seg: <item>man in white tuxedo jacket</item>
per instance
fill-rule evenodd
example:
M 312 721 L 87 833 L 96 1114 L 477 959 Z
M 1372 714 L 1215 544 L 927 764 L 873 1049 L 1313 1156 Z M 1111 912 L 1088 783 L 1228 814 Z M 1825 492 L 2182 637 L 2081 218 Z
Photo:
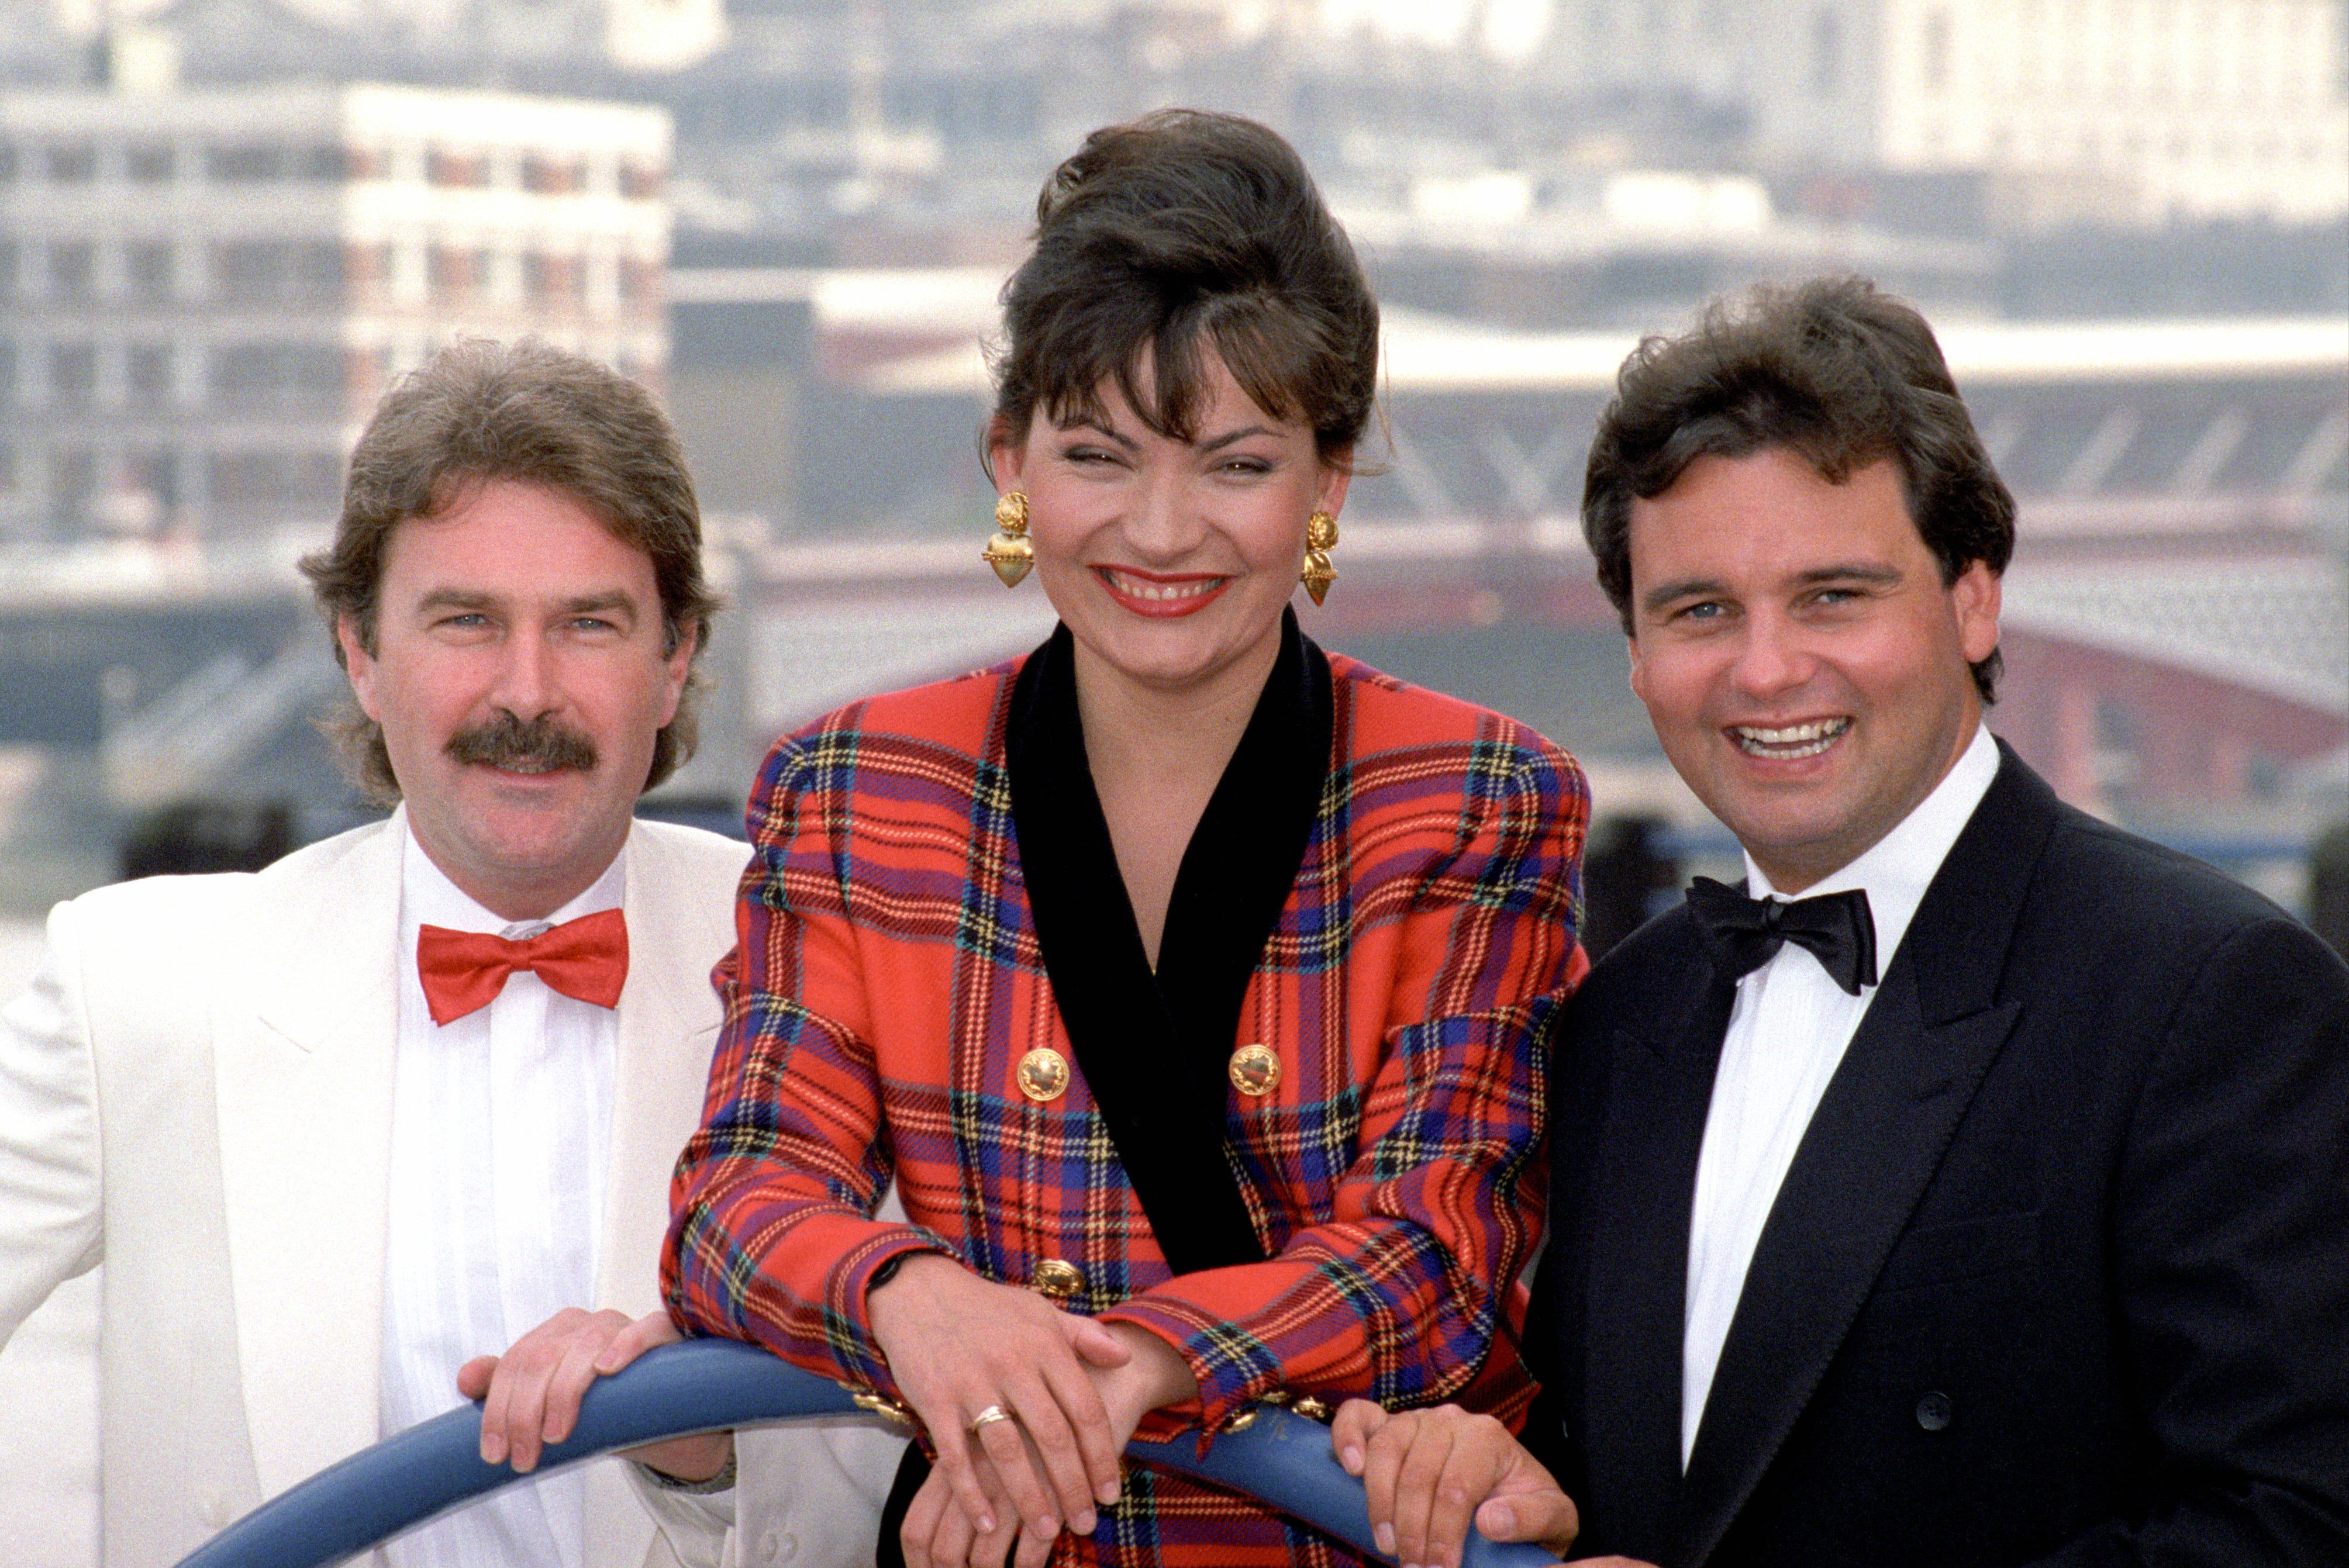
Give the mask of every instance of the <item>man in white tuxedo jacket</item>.
M 585 360 L 543 347 L 467 344 L 446 353 L 388 396 L 357 450 L 336 545 L 305 562 L 358 699 L 344 737 L 364 782 L 401 803 L 388 820 L 298 851 L 259 873 L 148 880 L 98 890 L 54 911 L 42 969 L 0 1019 L 0 1342 L 64 1279 L 105 1262 L 99 1363 L 102 1531 L 106 1568 L 170 1564 L 267 1496 L 459 1399 L 459 1367 L 486 1352 L 512 1351 L 466 1368 L 466 1392 L 489 1392 L 497 1445 L 523 1466 L 534 1459 L 540 1410 L 564 1408 L 585 1376 L 549 1353 L 674 1336 L 657 1313 L 657 1261 L 674 1157 L 697 1123 L 719 1011 L 707 975 L 728 948 L 743 846 L 709 832 L 633 821 L 635 799 L 690 752 L 692 677 L 714 604 L 700 577 L 698 511 L 672 433 L 644 391 Z M 868 1562 L 898 1440 L 845 1421 L 745 1435 L 739 1490 L 730 1439 L 695 1438 L 519 1485 L 384 1549 L 389 1568 Z

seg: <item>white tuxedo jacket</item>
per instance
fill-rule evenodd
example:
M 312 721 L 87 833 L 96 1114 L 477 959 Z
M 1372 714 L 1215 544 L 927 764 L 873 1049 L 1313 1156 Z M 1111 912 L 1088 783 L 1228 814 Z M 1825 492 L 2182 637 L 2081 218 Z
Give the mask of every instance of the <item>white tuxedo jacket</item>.
M 398 965 L 413 959 L 396 951 L 404 820 L 398 815 L 298 851 L 260 873 L 150 879 L 103 888 L 56 907 L 41 971 L 0 1019 L 0 1344 L 61 1280 L 103 1263 L 99 1381 L 103 1562 L 107 1568 L 164 1568 L 265 1498 L 377 1439 L 387 1190 Z M 625 903 L 632 958 L 620 1005 L 609 1182 L 595 1305 L 641 1315 L 655 1305 L 673 1161 L 698 1119 L 719 1010 L 708 975 L 733 942 L 732 901 L 747 850 L 699 830 L 638 822 L 630 834 Z M 742 1443 L 741 1530 L 689 1499 L 660 1500 L 664 1540 L 617 1460 L 589 1467 L 589 1551 L 595 1568 L 716 1561 L 823 1565 L 866 1562 L 899 1443 L 854 1422 L 756 1433 Z

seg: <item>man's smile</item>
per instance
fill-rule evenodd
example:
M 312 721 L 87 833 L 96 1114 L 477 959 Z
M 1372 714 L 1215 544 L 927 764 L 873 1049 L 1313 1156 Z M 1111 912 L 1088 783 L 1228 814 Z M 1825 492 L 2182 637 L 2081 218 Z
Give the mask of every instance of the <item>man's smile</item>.
M 1764 758 L 1793 760 L 1814 756 L 1826 751 L 1850 728 L 1852 721 L 1847 715 L 1775 727 L 1733 725 L 1726 727 L 1733 743 L 1747 755 Z

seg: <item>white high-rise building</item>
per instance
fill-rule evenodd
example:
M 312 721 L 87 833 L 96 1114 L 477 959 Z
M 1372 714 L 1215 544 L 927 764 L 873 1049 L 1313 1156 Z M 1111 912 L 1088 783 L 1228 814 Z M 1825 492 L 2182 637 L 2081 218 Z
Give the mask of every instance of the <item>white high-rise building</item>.
M 1799 0 L 1751 6 L 1747 88 L 1755 115 L 1754 150 L 1765 162 L 1877 168 L 1905 172 L 1979 172 L 2007 181 L 2014 202 L 2028 207 L 2034 184 L 2054 207 L 2050 213 L 2140 221 L 2259 217 L 2294 223 L 2349 213 L 2349 35 L 2343 0 Z
M 701 62 L 724 46 L 729 35 L 723 0 L 608 0 L 605 15 L 605 46 L 607 57 L 622 68 L 654 71 L 678 70 Z
M 455 335 L 543 336 L 657 382 L 668 356 L 663 286 L 669 241 L 670 118 L 661 108 L 406 87 L 355 85 L 224 91 L 10 93 L 0 97 L 0 539 L 69 538 L 89 531 L 224 539 L 330 520 L 336 507 L 342 462 L 372 406 L 394 378 Z
M 592 51 L 623 70 L 661 72 L 687 68 L 704 61 L 728 43 L 729 32 L 724 0 L 525 0 L 524 4 L 482 5 L 471 0 L 268 0 L 268 6 L 254 6 L 256 24 L 265 26 L 270 6 L 308 26 L 357 36 L 394 33 L 414 39 L 477 47 L 488 37 L 501 54 L 523 57 Z M 51 22 L 74 39 L 157 22 L 164 32 L 182 0 L 47 0 Z
M 1744 117 L 1745 150 L 1764 173 L 1857 171 L 1979 177 L 1992 221 L 2027 225 L 2076 219 L 2127 222 L 2244 217 L 2294 224 L 2349 214 L 2349 0 L 1320 0 L 1315 13 L 1325 29 L 1413 52 L 1482 54 L 1597 105 L 1651 105 L 1651 124 Z M 1602 162 L 1611 150 L 1594 139 L 1581 152 Z

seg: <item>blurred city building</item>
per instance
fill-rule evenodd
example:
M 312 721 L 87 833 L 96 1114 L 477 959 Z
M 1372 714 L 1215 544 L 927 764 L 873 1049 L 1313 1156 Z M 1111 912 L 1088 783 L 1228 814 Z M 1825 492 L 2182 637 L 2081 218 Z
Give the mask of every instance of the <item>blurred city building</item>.
M 2344 115 L 2344 8 L 2335 0 L 2201 0 L 2148 5 L 2132 0 L 1766 0 L 1733 8 L 1712 3 L 1640 7 L 1650 19 L 1744 14 L 1736 45 L 1754 119 L 1753 153 L 1764 166 L 1837 168 L 1965 181 L 1951 191 L 1998 228 L 2043 229 L 2085 221 L 2147 227 L 2171 221 L 2254 217 L 2286 223 L 2336 219 L 2349 211 L 2349 115 Z M 1677 37 L 1651 57 L 1661 70 L 1682 52 Z M 1595 4 L 1589 14 L 1630 9 Z
M 0 15 L 0 46 L 22 37 L 24 52 L 38 57 L 42 41 L 128 37 L 140 52 L 188 57 L 206 75 L 259 78 L 317 74 L 322 50 L 336 64 L 336 76 L 363 75 L 402 59 L 473 59 L 532 62 L 566 72 L 577 67 L 664 71 L 698 65 L 724 45 L 727 36 L 725 0 L 16 0 Z M 367 60 L 355 73 L 348 67 L 356 56 Z
M 131 87 L 85 91 L 10 91 L 0 104 L 0 540 L 123 538 L 226 541 L 324 523 L 336 510 L 344 457 L 389 382 L 450 336 L 543 335 L 657 383 L 667 361 L 662 284 L 668 246 L 669 119 L 661 108 L 364 83 L 233 91 Z
M 1015 253 L 1040 177 L 1092 127 L 1175 101 L 1233 108 L 1262 118 L 1296 139 L 1402 303 L 1539 326 L 1635 325 L 1689 296 L 1785 273 L 1855 267 L 1939 308 L 2062 315 L 2103 310 L 2288 312 L 2349 304 L 2349 100 L 2342 0 L 0 0 L 0 78 L 33 83 L 88 75 L 93 54 L 171 57 L 189 81 L 225 87 L 322 75 L 662 103 L 676 116 L 679 257 L 688 264 L 871 266 L 999 263 Z
M 2223 0 L 2154 6 L 2127 0 L 1526 0 L 1500 4 L 1350 0 L 958 5 L 913 0 L 740 0 L 729 48 L 666 89 L 680 119 L 681 258 L 712 264 L 972 263 L 1012 254 L 1038 179 L 1091 127 L 1168 101 L 1213 104 L 1258 115 L 1294 138 L 1377 264 L 1389 300 L 1535 326 L 1639 325 L 1675 304 L 1762 276 L 1856 268 L 1946 313 L 2338 309 L 2349 297 L 2349 103 L 2339 0 Z
M 2339 802 L 2349 696 L 2349 316 L 2270 319 L 1950 324 L 1942 340 L 1987 442 L 2022 500 L 2021 546 L 2006 585 L 2007 685 L 1992 723 L 2078 803 L 2220 853 L 2228 841 L 2288 843 Z M 1001 269 L 680 272 L 675 284 L 677 416 L 698 448 L 737 454 L 723 480 L 736 521 L 746 722 L 768 735 L 874 686 L 941 675 L 1019 650 L 1048 624 L 1033 597 L 1006 596 L 974 564 L 991 498 L 976 458 L 988 390 L 981 349 Z M 1488 701 L 1559 738 L 1608 775 L 1614 801 L 1691 817 L 1625 685 L 1620 631 L 1594 585 L 1577 517 L 1583 452 L 1630 335 L 1528 333 L 1407 310 L 1387 313 L 1386 437 L 1350 495 L 1337 592 L 1311 619 L 1318 634 L 1402 676 Z M 748 407 L 809 410 L 762 470 L 753 444 L 717 435 Z M 740 351 L 769 345 L 767 397 Z M 721 375 L 705 367 L 703 345 L 739 352 Z
M 1623 685 L 1619 636 L 1590 583 L 1572 519 L 1587 435 L 1634 335 L 1680 325 L 1701 298 L 1763 278 L 1863 271 L 1927 309 L 2025 507 L 2023 545 L 2007 590 L 2011 690 L 1994 722 L 2085 804 L 2186 836 L 2285 844 L 2349 801 L 2349 615 L 2341 562 L 2349 542 L 2349 117 L 2341 0 L 0 0 L 0 842 L 88 843 L 190 792 L 294 799 L 325 821 L 342 789 L 307 720 L 338 679 L 285 568 L 331 512 L 342 454 L 387 379 L 450 334 L 542 332 L 662 386 L 696 465 L 717 566 L 733 585 L 705 751 L 678 786 L 703 798 L 737 796 L 766 739 L 833 700 L 999 657 L 1041 634 L 1041 599 L 994 590 L 969 558 L 990 500 L 978 463 L 985 338 L 1043 175 L 1094 126 L 1176 101 L 1255 113 L 1295 139 L 1361 248 L 1388 313 L 1391 443 L 1356 489 L 1325 629 L 1337 646 L 1517 713 L 1591 758 L 1609 799 L 1698 832 Z

